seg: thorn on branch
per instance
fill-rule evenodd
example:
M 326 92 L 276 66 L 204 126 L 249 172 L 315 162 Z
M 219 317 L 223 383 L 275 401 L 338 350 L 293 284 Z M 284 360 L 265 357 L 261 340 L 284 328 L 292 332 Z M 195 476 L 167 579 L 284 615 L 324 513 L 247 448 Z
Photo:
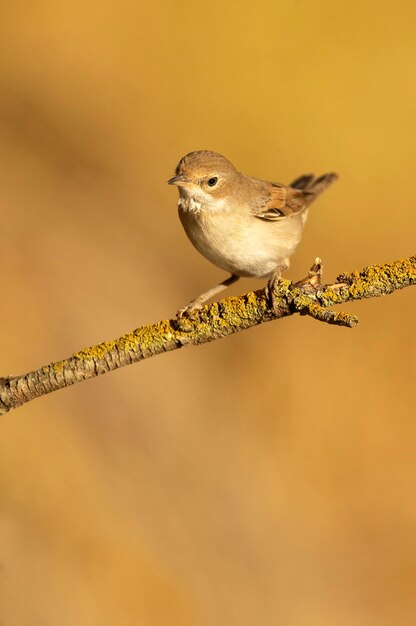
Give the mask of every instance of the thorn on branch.
M 292 291 L 294 293 L 293 304 L 296 311 L 303 315 L 308 315 L 319 321 L 325 322 L 331 324 L 353 328 L 358 324 L 358 318 L 354 315 L 342 311 L 337 312 L 324 308 L 319 302 L 319 292 L 323 289 L 337 289 L 347 286 L 343 283 L 323 287 L 321 283 L 321 279 L 323 272 L 323 265 L 321 260 L 318 256 L 310 269 L 307 277 L 294 284 Z

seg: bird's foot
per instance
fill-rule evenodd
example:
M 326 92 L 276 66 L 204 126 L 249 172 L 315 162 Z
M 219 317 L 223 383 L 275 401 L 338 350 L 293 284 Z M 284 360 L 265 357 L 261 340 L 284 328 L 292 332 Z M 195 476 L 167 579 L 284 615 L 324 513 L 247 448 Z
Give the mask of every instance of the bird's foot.
M 203 304 L 197 299 L 192 301 L 187 305 L 177 310 L 176 317 L 178 321 L 184 318 L 190 319 L 195 318 L 197 312 L 202 308 Z
M 276 268 L 266 284 L 265 291 L 266 298 L 270 306 L 275 314 L 277 315 L 281 307 L 281 303 L 278 296 L 278 286 L 281 281 L 282 277 L 282 273 L 288 268 L 288 264 L 282 264 Z

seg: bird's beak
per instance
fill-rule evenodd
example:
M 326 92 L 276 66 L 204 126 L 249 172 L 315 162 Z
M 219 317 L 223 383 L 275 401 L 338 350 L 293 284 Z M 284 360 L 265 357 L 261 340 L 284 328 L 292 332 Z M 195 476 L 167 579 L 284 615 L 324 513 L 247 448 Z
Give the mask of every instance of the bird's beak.
M 191 182 L 186 176 L 182 175 L 175 175 L 175 176 L 168 180 L 167 182 L 169 185 L 173 185 L 184 186 L 189 183 Z

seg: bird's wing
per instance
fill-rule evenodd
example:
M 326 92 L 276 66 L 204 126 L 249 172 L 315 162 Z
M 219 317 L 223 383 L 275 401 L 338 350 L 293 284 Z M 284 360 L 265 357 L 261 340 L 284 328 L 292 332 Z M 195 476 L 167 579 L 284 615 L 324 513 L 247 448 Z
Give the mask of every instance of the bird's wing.
M 307 198 L 310 193 L 304 191 L 276 183 L 270 183 L 264 191 L 264 193 L 260 195 L 258 205 L 254 208 L 253 215 L 262 220 L 275 222 L 300 213 L 308 206 L 308 202 Z

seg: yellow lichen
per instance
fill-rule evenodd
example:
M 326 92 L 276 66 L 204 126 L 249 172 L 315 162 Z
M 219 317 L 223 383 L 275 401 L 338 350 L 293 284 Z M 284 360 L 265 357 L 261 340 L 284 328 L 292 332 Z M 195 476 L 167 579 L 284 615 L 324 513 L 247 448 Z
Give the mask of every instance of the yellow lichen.
M 164 320 L 156 324 L 144 326 L 126 334 L 114 341 L 104 341 L 96 346 L 92 346 L 74 354 L 74 358 L 84 360 L 97 360 L 116 349 L 123 352 L 147 352 L 156 353 L 165 349 L 167 344 L 177 341 L 181 346 L 185 343 L 200 343 L 270 319 L 273 315 L 263 289 L 240 297 L 230 297 L 204 307 L 189 318 L 185 317 L 178 321 Z M 330 285 L 310 294 L 285 279 L 281 279 L 274 287 L 274 293 L 277 305 L 281 307 L 280 316 L 287 315 L 295 311 L 306 312 L 317 318 L 325 319 L 322 308 L 352 300 L 381 295 L 410 284 L 416 283 L 416 256 L 389 264 L 369 267 L 360 272 L 356 271 L 340 275 L 338 281 L 346 285 Z M 353 315 L 342 312 L 331 312 L 330 317 L 333 322 L 354 326 L 357 320 Z M 66 361 L 62 361 L 53 365 L 55 372 L 62 371 Z
M 116 340 L 100 342 L 100 344 L 86 348 L 74 354 L 73 357 L 80 360 L 91 360 L 102 359 L 107 354 L 115 349 L 125 352 L 133 352 L 138 350 L 136 349 L 144 350 L 152 348 L 174 338 L 174 332 L 169 321 L 163 321 L 153 325 L 147 325 L 125 334 Z
M 105 341 L 95 346 L 88 347 L 78 352 L 73 354 L 73 357 L 80 360 L 90 360 L 99 359 L 103 358 L 106 354 L 114 348 L 115 341 Z
M 67 361 L 66 360 L 62 360 L 51 364 L 51 366 L 55 373 L 61 373 L 64 367 L 67 363 Z M 43 368 L 43 370 L 48 370 L 48 368 Z M 46 373 L 48 372 L 43 372 Z

